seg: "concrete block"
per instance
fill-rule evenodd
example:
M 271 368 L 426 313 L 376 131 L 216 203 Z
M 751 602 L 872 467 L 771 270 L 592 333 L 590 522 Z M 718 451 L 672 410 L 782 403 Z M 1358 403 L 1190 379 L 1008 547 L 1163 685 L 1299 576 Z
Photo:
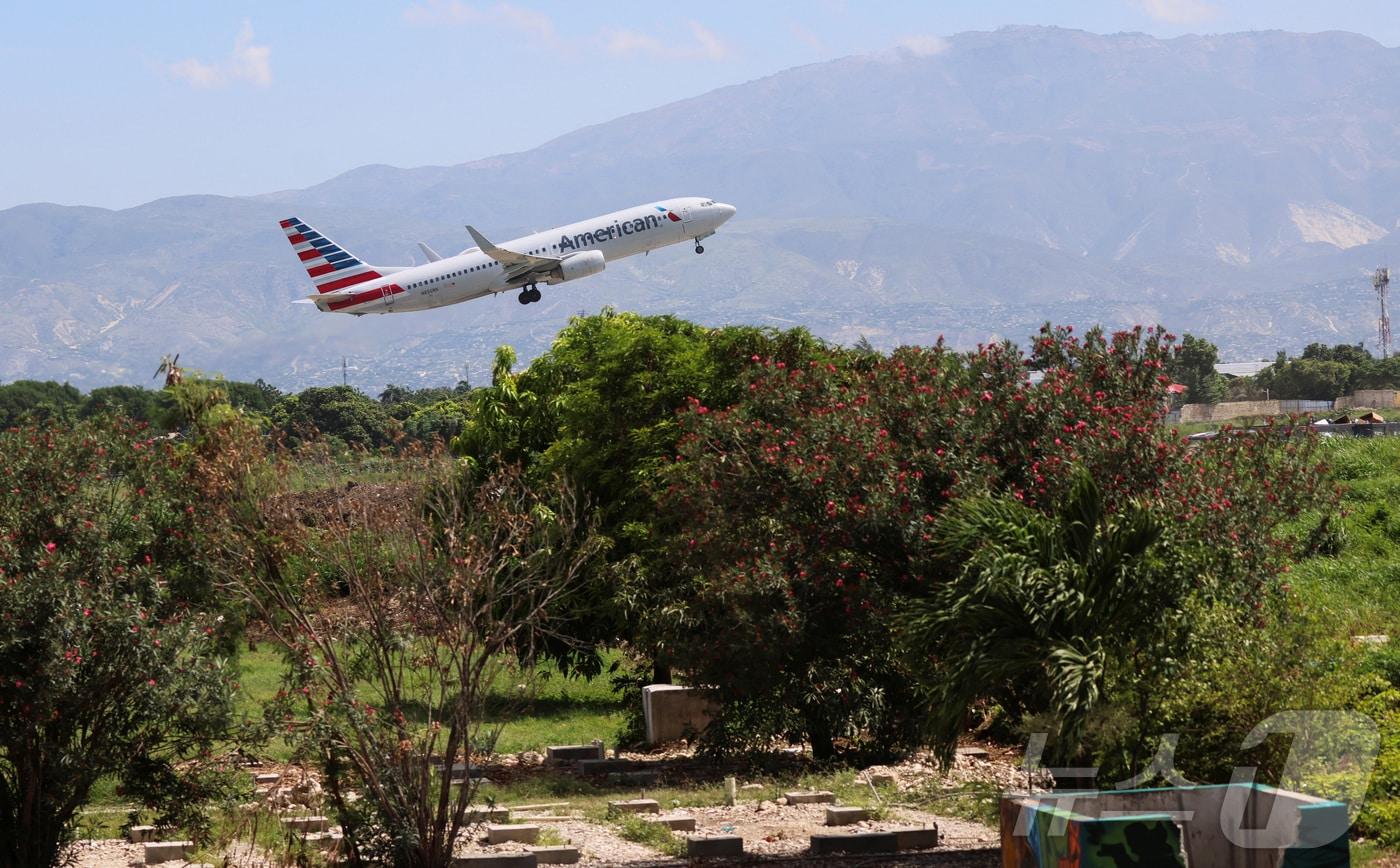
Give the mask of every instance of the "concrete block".
M 452 868 L 536 868 L 538 861 L 536 854 L 531 851 L 521 853 L 505 853 L 477 854 L 453 857 L 451 864 Z
M 550 762 L 571 762 L 588 759 L 602 760 L 606 758 L 605 746 L 600 742 L 595 744 L 580 745 L 550 746 L 546 748 L 546 760 Z
M 509 806 L 506 808 L 514 814 L 563 808 L 569 808 L 570 802 L 553 802 L 551 803 L 541 803 Z
M 646 821 L 662 825 L 674 832 L 692 832 L 696 830 L 697 822 L 694 817 L 684 816 L 672 816 L 668 817 L 658 817 L 649 819 Z
M 893 853 L 897 851 L 897 835 L 892 832 L 867 832 L 863 833 L 832 835 L 813 835 L 810 840 L 810 852 L 815 855 L 822 855 L 843 853 L 862 854 Z
M 552 847 L 543 847 L 531 848 L 530 852 L 536 857 L 538 864 L 544 865 L 549 864 L 574 864 L 580 861 L 581 853 L 578 848 L 571 846 L 554 846 Z
M 127 838 L 130 843 L 139 843 L 152 842 L 156 840 L 158 835 L 157 827 L 149 825 L 131 826 L 127 833 Z
M 660 814 L 660 805 L 655 799 L 634 799 L 633 800 L 609 801 L 608 806 L 610 813 L 633 813 L 638 814 L 645 813 Z
M 468 809 L 464 815 L 464 821 L 468 823 L 504 823 L 510 819 L 510 810 L 502 808 L 479 808 L 477 809 Z
M 687 856 L 692 859 L 703 858 L 735 858 L 744 856 L 743 841 L 742 837 L 736 836 L 713 836 L 711 837 L 691 837 L 687 839 Z
M 932 849 L 938 846 L 938 830 L 936 826 L 925 828 L 916 828 L 895 830 L 896 843 L 898 851 Z
M 828 791 L 807 791 L 805 792 L 791 792 L 783 794 L 789 805 L 806 804 L 834 804 L 836 800 L 834 794 Z
M 163 862 L 176 860 L 185 861 L 194 848 L 194 844 L 190 841 L 175 841 L 171 842 L 154 842 L 146 843 L 144 851 L 146 864 L 155 864 Z
M 825 809 L 825 825 L 832 826 L 849 825 L 864 821 L 869 819 L 869 813 L 866 809 L 858 807 L 840 807 L 832 806 Z
M 324 850 L 330 850 L 340 843 L 343 837 L 342 833 L 329 831 L 313 831 L 301 833 L 301 841 L 307 846 L 315 847 Z
M 714 716 L 715 703 L 706 691 L 696 688 L 673 685 L 648 685 L 643 688 L 643 709 L 646 739 L 649 744 L 662 744 L 679 740 L 691 732 L 703 732 Z
M 535 843 L 538 839 L 541 828 L 537 825 L 515 824 L 488 824 L 487 829 L 487 838 L 489 844 L 497 844 L 510 842 Z
M 989 754 L 985 749 L 978 747 L 960 747 L 956 749 L 956 755 L 960 757 L 965 757 L 984 760 L 989 758 Z
M 330 818 L 323 816 L 307 816 L 305 817 L 294 817 L 282 818 L 281 823 L 287 828 L 295 831 L 310 832 L 328 831 L 331 825 Z
M 254 781 L 256 786 L 271 786 L 277 784 L 280 780 L 280 774 L 276 773 L 262 773 L 254 775 Z
M 598 775 L 614 773 L 620 773 L 635 770 L 639 765 L 636 761 L 621 759 L 588 759 L 578 761 L 577 764 L 579 772 L 586 775 Z

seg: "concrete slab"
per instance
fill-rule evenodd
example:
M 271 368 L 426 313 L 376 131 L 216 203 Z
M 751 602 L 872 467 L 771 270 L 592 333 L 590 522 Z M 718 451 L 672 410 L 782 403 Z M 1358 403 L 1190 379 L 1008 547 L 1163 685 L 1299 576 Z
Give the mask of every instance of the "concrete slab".
M 511 842 L 534 843 L 539 839 L 540 829 L 539 825 L 515 824 L 490 824 L 486 827 L 488 844 L 497 844 Z
M 192 841 L 172 841 L 170 842 L 154 842 L 146 843 L 144 847 L 144 856 L 146 864 L 157 864 L 162 862 L 178 860 L 185 861 L 195 848 Z
M 451 864 L 452 868 L 536 868 L 538 861 L 536 854 L 532 852 L 519 853 L 477 854 L 453 857 Z
M 636 761 L 621 759 L 590 759 L 577 761 L 577 766 L 580 773 L 587 775 L 597 775 L 627 772 L 637 770 L 639 765 Z
M 703 732 L 713 718 L 716 708 L 715 702 L 708 692 L 698 688 L 665 684 L 643 686 L 643 709 L 646 739 L 649 744 L 662 744 L 685 738 L 689 734 Z
M 581 853 L 578 848 L 571 846 L 554 846 L 552 847 L 541 847 L 531 848 L 529 852 L 535 856 L 538 864 L 544 865 L 549 864 L 574 864 L 580 861 Z
M 670 816 L 666 817 L 647 818 L 647 822 L 653 823 L 664 826 L 674 832 L 692 832 L 696 830 L 697 824 L 696 818 L 688 816 Z
M 783 794 L 789 805 L 804 804 L 834 804 L 836 800 L 835 795 L 828 791 L 797 791 Z
M 158 835 L 158 831 L 157 827 L 150 825 L 140 825 L 130 827 L 127 834 L 128 843 L 143 843 L 156 841 Z
M 840 807 L 832 806 L 825 809 L 825 825 L 833 826 L 849 825 L 868 820 L 870 816 L 867 809 L 859 807 Z
M 255 786 L 269 786 L 277 784 L 280 780 L 280 773 L 258 773 L 254 777 Z
M 469 823 L 502 823 L 510 820 L 510 810 L 502 808 L 480 808 L 478 809 L 468 809 L 464 815 L 464 820 Z
M 843 853 L 860 854 L 893 853 L 897 851 L 897 835 L 892 832 L 868 832 L 848 834 L 813 835 L 810 840 L 810 852 L 815 855 L 823 855 Z
M 988 759 L 989 755 L 985 749 L 979 747 L 972 746 L 968 747 L 960 747 L 956 749 L 956 755 L 959 756 L 980 759 Z
M 301 840 L 305 845 L 316 847 L 323 850 L 329 850 L 336 846 L 343 838 L 342 833 L 329 831 L 301 832 Z
M 601 760 L 606 758 L 605 746 L 600 742 L 595 744 L 579 745 L 550 746 L 546 747 L 546 761 L 551 762 L 573 762 L 586 759 Z
M 687 838 L 687 857 L 692 859 L 705 858 L 737 858 L 744 856 L 743 841 L 741 836 L 722 836 L 700 837 Z
M 938 846 L 938 830 L 936 826 L 926 828 L 897 829 L 893 831 L 896 837 L 896 846 L 899 851 L 932 849 Z
M 304 817 L 292 817 L 282 818 L 281 823 L 287 828 L 295 831 L 310 832 L 329 831 L 331 824 L 330 818 L 323 816 L 306 816 Z
M 638 814 L 643 813 L 660 814 L 660 805 L 655 799 L 635 799 L 634 800 L 612 801 L 608 802 L 609 811 L 616 813 L 633 813 Z

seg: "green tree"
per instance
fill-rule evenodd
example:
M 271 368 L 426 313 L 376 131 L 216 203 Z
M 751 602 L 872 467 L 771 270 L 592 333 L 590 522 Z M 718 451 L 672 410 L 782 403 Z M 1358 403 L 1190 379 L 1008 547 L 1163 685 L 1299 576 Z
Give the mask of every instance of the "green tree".
M 1024 713 L 1050 713 L 1059 726 L 1051 755 L 1064 761 L 1077 756 L 1088 718 L 1106 699 L 1108 681 L 1126 675 L 1145 695 L 1183 652 L 1188 632 L 1184 613 L 1193 591 L 1191 561 L 1164 539 L 1164 522 L 1144 503 L 1131 503 L 1114 514 L 1108 511 L 1094 478 L 1080 470 L 1065 501 L 1050 513 L 1039 512 L 1012 498 L 992 495 L 954 501 L 932 529 L 932 551 L 952 579 L 910 599 L 900 615 L 902 637 L 926 693 L 922 709 L 931 743 L 944 762 L 950 762 L 965 724 L 965 710 L 980 698 L 990 698 Z
M 120 415 L 135 421 L 150 423 L 158 422 L 161 412 L 161 393 L 136 386 L 117 385 L 113 386 L 94 388 L 83 400 L 79 415 L 85 418 L 108 413 Z
M 738 400 L 747 382 L 742 375 L 757 354 L 796 361 L 823 351 L 823 345 L 802 329 L 785 332 L 747 327 L 710 329 L 670 316 L 644 316 L 607 310 L 597 316 L 573 318 L 548 351 L 522 372 L 514 373 L 515 355 L 507 346 L 497 352 L 491 386 L 472 392 L 466 426 L 453 448 L 483 471 L 520 462 L 538 484 L 562 475 L 597 512 L 598 530 L 610 546 L 607 557 L 592 567 L 584 591 L 574 598 L 569 634 L 589 643 L 584 654 L 560 648 L 562 661 L 586 673 L 596 672 L 598 659 L 590 648 L 622 639 L 637 639 L 637 621 L 650 613 L 650 586 L 670 580 L 669 570 L 660 569 L 655 511 L 647 486 L 659 469 L 672 459 L 681 431 L 676 415 L 690 397 L 723 404 Z M 656 679 L 670 680 L 664 657 L 660 656 Z
M 317 435 L 334 438 L 346 446 L 364 448 L 378 448 L 390 444 L 400 428 L 383 406 L 349 385 L 309 388 L 295 395 L 284 396 L 272 407 L 270 418 L 274 426 L 282 431 L 290 444 L 295 445 Z
M 651 626 L 697 683 L 715 685 L 724 701 L 719 735 L 740 733 L 759 741 L 793 732 L 805 733 L 817 755 L 830 755 L 839 736 L 885 748 L 913 742 L 919 721 L 908 693 L 917 676 L 886 640 L 893 608 L 957 578 L 934 545 L 936 527 L 951 503 L 998 493 L 1049 516 L 1072 494 L 1075 468 L 1084 468 L 1098 485 L 1107 511 L 1118 515 L 1146 496 L 1182 535 L 1200 541 L 1195 580 L 1199 592 L 1248 608 L 1265 596 L 1284 559 L 1277 526 L 1319 498 L 1320 473 L 1309 438 L 1226 437 L 1206 448 L 1192 448 L 1162 423 L 1169 337 L 1152 330 L 1078 336 L 1046 326 L 1026 356 L 1007 343 L 958 354 L 944 347 L 910 348 L 848 366 L 815 360 L 798 367 L 767 360 L 754 367 L 743 400 L 724 408 L 691 401 L 680 419 L 683 436 L 655 491 L 670 550 L 672 579 L 651 598 Z M 1040 382 L 1028 382 L 1029 367 L 1044 372 Z M 715 641 L 714 624 L 725 624 L 724 642 Z
M 74 387 L 65 382 L 61 384 L 53 381 L 19 380 L 0 387 L 0 428 L 12 427 L 27 418 L 44 420 L 62 416 L 77 409 L 82 401 L 82 394 Z
M 1267 386 L 1271 399 L 1333 400 L 1352 391 L 1351 384 L 1355 370 L 1349 363 L 1320 359 L 1292 359 L 1280 366 L 1276 364 L 1260 374 L 1260 381 Z
M 1180 348 L 1167 365 L 1167 373 L 1174 381 L 1187 387 L 1185 398 L 1186 403 L 1214 404 L 1221 401 L 1225 392 L 1225 379 L 1214 370 L 1218 360 L 1218 349 L 1213 343 L 1188 333 L 1183 336 Z
M 135 790 L 160 799 L 166 818 L 190 818 L 191 768 L 183 762 L 224 735 L 231 709 L 235 673 L 218 658 L 215 621 L 189 601 L 210 595 L 194 570 L 197 513 L 202 506 L 190 488 L 191 454 L 108 417 L 65 426 L 47 425 L 0 432 L 0 562 L 0 852 L 0 864 L 22 866 L 56 865 L 77 814 L 98 778 L 115 774 Z

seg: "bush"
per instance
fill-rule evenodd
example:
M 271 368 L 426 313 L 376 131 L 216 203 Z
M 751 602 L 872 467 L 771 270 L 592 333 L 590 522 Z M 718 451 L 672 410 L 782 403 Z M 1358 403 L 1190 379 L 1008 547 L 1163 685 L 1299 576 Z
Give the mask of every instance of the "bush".
M 187 494 L 188 454 L 121 422 L 103 418 L 69 427 L 47 426 L 0 432 L 0 600 L 0 865 L 53 865 L 93 784 L 102 776 L 117 775 L 156 804 L 176 808 L 190 803 L 187 786 L 201 786 L 174 763 L 207 747 L 223 733 L 231 711 L 233 670 L 217 657 L 215 623 L 188 601 L 209 598 L 207 582 L 193 566 L 193 520 L 199 506 Z

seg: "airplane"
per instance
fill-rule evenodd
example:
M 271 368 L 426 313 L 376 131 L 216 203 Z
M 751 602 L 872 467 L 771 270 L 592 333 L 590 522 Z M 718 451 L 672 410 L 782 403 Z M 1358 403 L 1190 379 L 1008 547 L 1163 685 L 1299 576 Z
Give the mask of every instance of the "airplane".
M 420 266 L 371 266 L 296 217 L 279 221 L 318 292 L 297 302 L 314 304 L 321 311 L 363 315 L 426 310 L 519 289 L 518 300 L 523 305 L 542 300 L 538 284 L 552 285 L 596 274 L 610 261 L 693 239 L 696 253 L 705 252 L 700 242 L 711 235 L 737 211 L 733 206 L 707 198 L 689 197 L 642 205 L 518 238 L 496 246 L 470 225 L 464 227 L 476 245 L 454 256 L 442 257 L 422 241 L 418 244 L 428 261 Z

